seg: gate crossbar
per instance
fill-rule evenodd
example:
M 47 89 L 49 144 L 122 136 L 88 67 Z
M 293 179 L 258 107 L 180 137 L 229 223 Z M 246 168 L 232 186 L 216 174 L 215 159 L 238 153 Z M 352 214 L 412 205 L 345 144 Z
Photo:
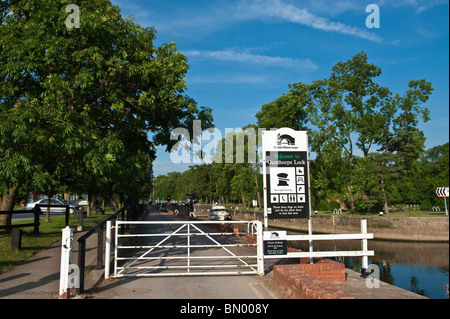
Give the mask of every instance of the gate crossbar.
M 262 250 L 258 248 L 258 243 L 262 242 L 262 224 L 258 221 L 147 221 L 116 221 L 115 244 L 114 273 L 114 277 L 133 276 L 169 276 L 192 275 L 258 274 L 262 275 L 264 273 L 263 264 L 263 255 Z M 255 229 L 258 240 L 256 244 L 244 244 L 240 243 L 230 244 L 222 244 L 210 236 L 225 235 L 231 235 L 248 234 L 241 232 L 205 232 L 197 226 L 199 224 L 247 224 L 247 229 Z M 170 233 L 146 234 L 130 234 L 122 235 L 117 232 L 121 224 L 134 225 L 182 225 L 174 231 Z M 119 245 L 119 238 L 144 237 L 162 237 L 166 237 L 154 245 L 141 245 L 129 246 Z M 228 256 L 191 256 L 191 248 L 220 248 L 227 252 Z M 187 256 L 164 256 L 148 257 L 148 255 L 156 249 L 157 249 L 187 248 Z M 154 260 L 186 260 L 188 265 L 154 266 L 134 266 L 137 262 L 151 261 Z M 216 259 L 220 260 L 235 259 L 241 262 L 237 264 L 203 265 L 191 265 L 191 260 L 200 260 Z M 151 269 L 156 270 L 179 269 L 186 269 L 186 272 L 174 273 L 124 273 L 129 269 L 135 269 L 140 270 Z M 228 248 L 232 247 L 257 247 L 256 251 L 256 255 L 237 255 Z M 118 254 L 120 249 L 149 249 L 139 256 L 129 257 L 120 257 Z M 190 241 L 193 236 L 204 236 L 215 244 L 193 245 Z M 177 245 L 164 244 L 166 241 L 175 236 L 186 237 L 187 244 Z M 233 269 L 237 268 L 240 271 L 221 271 L 191 272 L 191 269 L 206 269 L 217 268 L 221 269 L 228 268 Z M 127 266 L 117 266 L 117 260 L 126 261 L 131 261 Z M 252 259 L 256 259 L 256 263 L 252 263 L 246 262 Z M 191 232 L 191 227 L 198 232 Z M 180 231 L 184 229 L 188 230 L 185 233 Z M 252 228 L 249 224 L 253 224 Z

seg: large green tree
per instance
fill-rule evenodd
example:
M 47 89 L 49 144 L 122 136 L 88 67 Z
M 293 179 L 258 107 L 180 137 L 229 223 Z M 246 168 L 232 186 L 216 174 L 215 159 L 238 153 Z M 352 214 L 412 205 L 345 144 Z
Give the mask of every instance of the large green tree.
M 313 174 L 317 174 L 312 180 L 313 191 L 320 196 L 337 197 L 346 201 L 351 211 L 355 212 L 359 201 L 367 201 L 369 192 L 374 191 L 378 199 L 382 198 L 386 213 L 388 205 L 386 194 L 386 175 L 389 170 L 390 176 L 398 174 L 410 167 L 412 161 L 417 160 L 423 149 L 424 135 L 418 128 L 419 120 L 428 121 L 428 111 L 423 105 L 428 99 L 433 89 L 430 83 L 425 80 L 410 81 L 406 92 L 402 95 L 392 93 L 389 88 L 381 86 L 376 80 L 381 74 L 381 68 L 368 62 L 368 57 L 363 51 L 346 61 L 340 62 L 333 66 L 331 75 L 327 78 L 307 84 L 301 82 L 290 85 L 290 92 L 272 102 L 265 104 L 256 116 L 258 125 L 268 128 L 267 124 L 296 129 L 305 129 L 305 124 L 310 123 L 309 131 L 311 150 L 316 153 L 317 161 Z M 290 113 L 271 119 L 284 110 Z M 376 147 L 380 153 L 370 155 Z M 375 185 L 373 181 L 374 177 L 380 182 Z
M 254 126 L 250 125 L 243 128 L 243 131 L 233 132 L 228 133 L 217 146 L 215 150 L 213 166 L 215 172 L 217 176 L 217 195 L 222 202 L 235 201 L 246 203 L 251 202 L 255 195 L 259 206 L 261 205 L 262 193 L 261 161 L 258 160 L 259 154 L 256 146 L 258 138 L 257 131 Z M 264 116 L 262 118 L 266 119 L 268 117 Z
M 348 170 L 345 178 L 340 182 L 347 186 L 346 198 L 350 205 L 351 211 L 355 211 L 357 198 L 362 195 L 364 182 L 359 178 L 363 185 L 355 183 L 357 176 L 355 176 L 355 152 L 358 148 L 366 157 L 369 152 L 383 126 L 383 120 L 377 111 L 381 108 L 389 97 L 390 91 L 376 83 L 374 79 L 381 74 L 381 69 L 368 62 L 367 54 L 361 52 L 345 62 L 340 62 L 333 66 L 331 76 L 327 79 L 316 81 L 306 87 L 309 97 L 306 109 L 312 124 L 317 128 L 311 133 L 313 141 L 312 145 L 313 151 L 327 144 L 332 147 L 343 151 L 343 155 L 347 160 Z M 293 84 L 293 90 L 305 91 L 305 84 Z
M 257 127 L 266 128 L 268 129 L 273 128 L 289 127 L 295 130 L 306 130 L 306 124 L 308 120 L 304 106 L 306 103 L 307 96 L 305 95 L 305 91 L 299 90 L 298 90 L 284 94 L 273 101 L 263 105 L 260 110 L 255 116 L 257 119 Z
M 392 178 L 397 179 L 406 175 L 408 171 L 412 171 L 414 165 L 424 151 L 425 138 L 423 132 L 417 128 L 418 124 L 421 119 L 425 122 L 429 120 L 429 110 L 422 106 L 429 98 L 433 90 L 431 83 L 424 80 L 413 80 L 408 83 L 409 88 L 402 96 L 398 94 L 387 102 L 379 112 L 383 115 L 384 123 L 381 132 L 377 135 L 376 140 L 377 145 L 380 146 L 379 153 L 374 156 L 380 182 L 380 188 L 383 201 L 383 209 L 384 213 L 388 214 L 388 197 L 386 193 L 386 174 L 389 174 Z M 410 198 L 407 202 L 414 202 Z M 411 194 L 415 193 L 410 191 Z
M 3 211 L 11 209 L 15 201 L 8 200 L 13 197 L 17 185 L 28 183 L 49 194 L 62 186 L 77 187 L 83 178 L 91 177 L 95 180 L 101 180 L 103 185 L 129 185 L 129 179 L 139 175 L 133 172 L 148 169 L 148 161 L 155 157 L 154 145 L 170 145 L 170 130 L 177 127 L 190 127 L 193 120 L 199 118 L 207 125 L 212 121 L 210 110 L 203 108 L 199 110 L 196 103 L 185 94 L 186 89 L 185 76 L 188 69 L 187 57 L 178 52 L 175 43 L 164 44 L 158 47 L 153 44 L 156 32 L 153 28 L 144 28 L 127 18 L 123 18 L 118 7 L 105 0 L 66 1 L 42 0 L 10 1 L 2 2 L 0 33 L 0 157 L 0 196 L 5 195 L 2 206 Z M 71 28 L 66 25 L 68 14 L 65 9 L 71 2 L 79 6 L 80 28 Z

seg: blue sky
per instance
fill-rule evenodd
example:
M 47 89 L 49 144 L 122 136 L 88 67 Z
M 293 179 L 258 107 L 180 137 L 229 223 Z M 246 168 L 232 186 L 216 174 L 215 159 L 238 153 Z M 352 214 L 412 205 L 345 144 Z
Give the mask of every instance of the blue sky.
M 370 62 L 380 67 L 383 72 L 377 82 L 388 87 L 395 93 L 403 93 L 407 88 L 408 81 L 425 78 L 432 83 L 435 90 L 426 105 L 431 110 L 431 121 L 419 124 L 427 137 L 426 148 L 449 142 L 449 4 L 448 0 L 291 0 L 202 0 L 198 1 L 160 0 L 112 0 L 112 4 L 119 5 L 123 16 L 134 15 L 135 22 L 145 27 L 153 26 L 157 31 L 156 45 L 175 41 L 179 50 L 189 57 L 190 70 L 187 75 L 188 94 L 202 106 L 212 107 L 215 125 L 222 133 L 227 128 L 238 128 L 257 121 L 254 116 L 263 105 L 288 92 L 288 84 L 299 82 L 309 83 L 329 76 L 333 65 L 340 61 L 345 61 L 363 50 L 367 53 Z M 162 148 L 158 148 L 158 158 L 154 164 L 155 175 L 184 170 L 190 165 L 173 164 Z M 380 12 L 380 28 L 366 28 L 366 7 L 369 3 L 378 5 Z

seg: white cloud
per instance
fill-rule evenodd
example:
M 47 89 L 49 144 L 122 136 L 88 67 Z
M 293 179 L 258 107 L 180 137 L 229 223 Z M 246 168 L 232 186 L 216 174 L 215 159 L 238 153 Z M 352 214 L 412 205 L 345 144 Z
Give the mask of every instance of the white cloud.
M 286 3 L 281 0 L 253 0 L 251 1 L 243 0 L 240 6 L 240 11 L 243 16 L 247 16 L 247 18 L 260 18 L 269 17 L 280 18 L 285 21 L 302 25 L 329 32 L 335 32 L 352 35 L 361 38 L 376 42 L 382 42 L 382 38 L 377 35 L 370 32 L 368 30 L 355 27 L 339 22 L 330 21 L 328 18 L 321 17 L 314 14 L 304 8 L 300 8 L 292 4 Z
M 393 2 L 395 6 L 409 6 L 413 8 L 418 14 L 440 5 L 448 4 L 448 0 L 399 0 L 401 1 Z
M 381 42 L 382 38 L 366 29 L 356 27 L 337 21 L 332 21 L 325 16 L 335 16 L 347 11 L 361 9 L 361 13 L 365 15 L 364 11 L 365 6 L 361 6 L 360 0 L 338 0 L 330 2 L 326 0 L 313 0 L 301 1 L 302 7 L 298 5 L 298 1 L 290 3 L 286 0 L 248 0 L 226 1 L 217 0 L 206 2 L 200 11 L 196 6 L 184 6 L 180 8 L 168 8 L 164 11 L 155 11 L 146 9 L 137 10 L 133 5 L 133 12 L 136 16 L 137 21 L 146 25 L 154 25 L 158 31 L 170 33 L 177 36 L 202 37 L 202 35 L 209 34 L 227 27 L 231 24 L 260 19 L 274 18 L 328 32 L 335 32 L 354 36 L 376 42 Z M 424 0 L 402 0 L 400 5 L 409 5 L 414 7 L 418 10 L 428 7 Z M 120 0 L 113 0 L 125 8 L 132 8 Z M 433 3 L 445 0 L 429 0 Z M 385 0 L 377 0 L 382 4 Z
M 309 59 L 300 59 L 285 57 L 263 55 L 253 54 L 247 51 L 239 52 L 235 50 L 227 49 L 228 50 L 210 51 L 209 50 L 203 51 L 194 50 L 183 52 L 190 58 L 198 58 L 209 59 L 226 62 L 235 62 L 266 67 L 278 67 L 291 69 L 310 70 L 310 71 L 318 69 L 318 66 Z
M 222 74 L 213 74 L 209 73 L 204 75 L 188 75 L 187 80 L 188 84 L 244 84 L 259 85 L 264 84 L 271 80 L 269 76 L 257 74 L 240 73 Z

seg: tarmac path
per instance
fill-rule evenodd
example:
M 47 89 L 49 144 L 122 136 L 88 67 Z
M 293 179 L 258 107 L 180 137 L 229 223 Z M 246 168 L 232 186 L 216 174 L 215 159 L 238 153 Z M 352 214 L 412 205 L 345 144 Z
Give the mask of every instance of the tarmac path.
M 178 269 L 173 270 L 158 269 L 145 271 L 161 274 L 163 270 L 168 276 L 156 277 L 126 277 L 104 280 L 101 284 L 91 291 L 90 298 L 117 299 L 216 299 L 273 299 L 286 298 L 282 290 L 269 275 L 261 276 L 256 274 L 248 275 L 184 275 L 179 276 L 169 275 L 174 271 L 187 271 Z M 168 257 L 185 255 L 187 248 L 162 248 L 151 251 L 147 248 L 130 250 L 124 253 L 119 249 L 119 256 L 125 256 L 133 255 L 146 257 L 157 256 L 163 256 Z M 155 233 L 159 232 L 169 234 L 177 230 L 180 226 L 179 224 L 173 225 L 166 224 L 162 225 L 139 225 L 134 229 L 130 229 L 130 233 Z M 139 267 L 152 266 L 179 266 L 186 265 L 187 260 L 179 260 L 165 259 L 161 260 L 126 261 L 126 264 Z M 190 256 L 225 256 L 230 254 L 220 248 L 192 248 Z M 185 221 L 180 218 L 166 213 L 153 211 L 142 220 L 153 221 Z M 152 246 L 161 241 L 165 237 L 138 237 L 138 241 L 133 241 L 132 237 L 126 242 L 127 246 L 135 245 Z M 213 262 L 224 266 L 231 262 L 227 259 L 219 259 L 212 261 L 208 259 L 192 260 L 191 265 L 208 265 Z M 168 238 L 161 246 L 180 246 L 186 243 L 186 236 L 174 237 Z M 193 245 L 205 245 L 214 244 L 211 239 L 203 236 L 192 236 L 190 240 Z M 232 250 L 236 255 L 251 254 L 256 255 L 254 247 L 234 247 L 226 249 Z M 237 238 L 229 235 L 225 243 L 235 242 L 242 242 L 242 238 Z M 125 271 L 130 274 L 142 273 L 143 269 L 131 269 Z M 219 232 L 213 229 L 196 226 L 204 232 Z M 218 270 L 201 268 L 202 272 L 215 271 L 225 271 L 224 267 Z M 200 232 L 191 225 L 191 232 Z M 233 264 L 240 263 L 234 259 Z M 179 232 L 186 232 L 186 228 Z M 199 271 L 194 268 L 192 272 Z M 213 240 L 218 240 L 216 235 Z M 248 250 L 253 250 L 252 254 Z

